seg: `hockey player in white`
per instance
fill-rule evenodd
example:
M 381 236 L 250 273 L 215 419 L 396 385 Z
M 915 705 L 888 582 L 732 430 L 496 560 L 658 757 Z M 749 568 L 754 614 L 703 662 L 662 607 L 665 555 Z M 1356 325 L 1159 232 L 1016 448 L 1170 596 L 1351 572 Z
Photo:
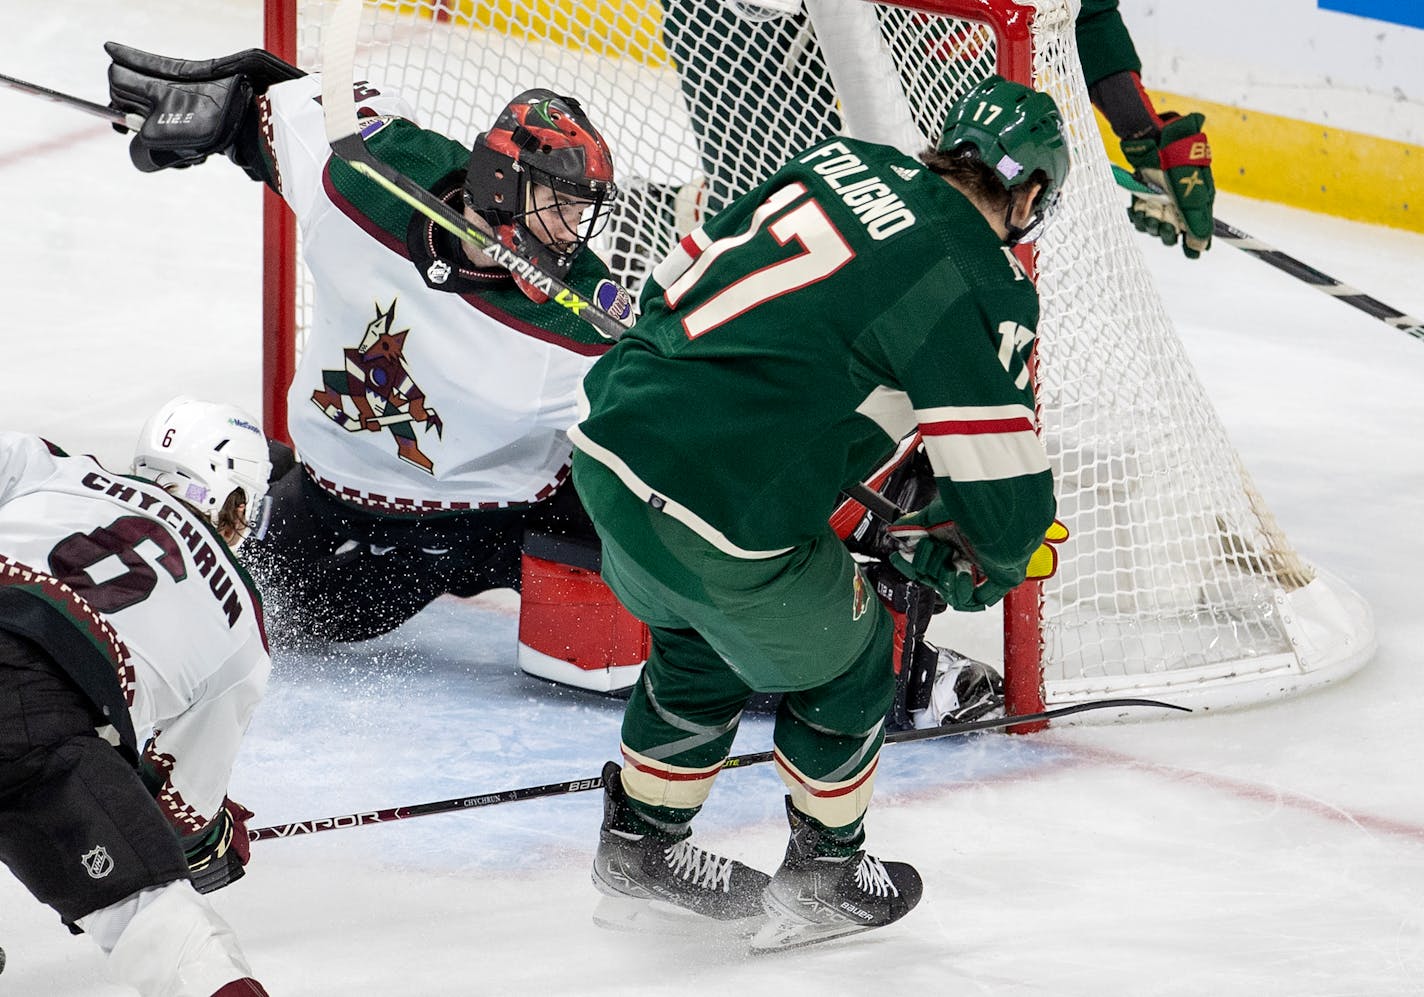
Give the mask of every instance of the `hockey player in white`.
M 148 119 L 131 148 L 135 164 L 144 171 L 186 166 L 222 152 L 282 195 L 298 219 L 314 288 L 313 321 L 289 395 L 290 430 L 299 463 L 274 484 L 271 531 L 250 553 L 277 636 L 359 641 L 393 629 L 443 592 L 469 596 L 493 587 L 520 587 L 520 539 L 527 528 L 558 534 L 593 534 L 568 478 L 577 383 L 611 343 L 586 324 L 333 157 L 325 136 L 319 81 L 259 50 L 205 62 L 162 58 L 110 43 L 112 104 L 136 109 Z M 363 81 L 355 95 L 371 152 L 589 297 L 608 269 L 584 245 L 616 192 L 609 148 L 574 99 L 539 89 L 517 95 L 471 148 L 414 124 L 412 111 L 401 98 Z
M 0 858 L 34 895 L 107 952 L 113 976 L 144 994 L 168 997 L 251 997 L 264 994 L 230 929 L 202 895 L 239 879 L 248 855 L 245 809 L 225 796 L 231 768 L 253 711 L 263 696 L 270 668 L 259 598 L 229 548 L 243 541 L 262 509 L 270 468 L 266 442 L 254 418 L 232 407 L 179 398 L 165 405 L 142 429 L 131 474 L 107 470 L 90 457 L 71 457 L 38 437 L 0 431 Z

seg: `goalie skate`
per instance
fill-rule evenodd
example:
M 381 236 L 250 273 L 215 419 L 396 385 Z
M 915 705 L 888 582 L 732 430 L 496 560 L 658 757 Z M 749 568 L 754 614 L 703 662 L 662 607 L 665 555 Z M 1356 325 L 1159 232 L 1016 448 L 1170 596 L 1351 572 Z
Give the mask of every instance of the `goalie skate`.
M 936 674 L 927 708 L 912 714 L 914 727 L 921 729 L 1003 715 L 1004 683 L 999 673 L 990 666 L 950 649 L 937 649 Z
M 916 870 L 907 863 L 885 862 L 860 850 L 849 856 L 821 855 L 824 831 L 793 808 L 788 796 L 786 803 L 792 834 L 786 857 L 762 897 L 767 919 L 749 943 L 754 954 L 783 951 L 860 933 L 898 921 L 916 906 L 922 893 L 922 882 Z
M 604 928 L 676 935 L 718 933 L 741 936 L 754 932 L 763 921 L 762 894 L 770 878 L 765 873 L 698 847 L 688 839 L 629 830 L 629 808 L 617 765 L 611 762 L 604 767 L 605 814 L 592 872 L 593 885 L 604 895 L 594 913 L 594 922 Z

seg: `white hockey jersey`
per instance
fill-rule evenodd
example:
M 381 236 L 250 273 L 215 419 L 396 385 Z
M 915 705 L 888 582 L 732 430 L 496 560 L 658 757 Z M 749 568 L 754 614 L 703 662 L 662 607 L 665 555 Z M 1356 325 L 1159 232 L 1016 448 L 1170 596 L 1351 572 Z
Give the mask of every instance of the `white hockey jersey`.
M 0 431 L 0 586 L 23 586 L 68 619 L 78 631 L 106 636 L 138 740 L 152 730 L 144 760 L 167 776 L 158 800 L 171 822 L 187 834 L 201 829 L 217 812 L 225 796 L 234 759 L 253 712 L 263 696 L 270 668 L 259 600 L 247 576 L 217 533 L 198 515 L 157 486 L 106 470 L 91 457 L 68 457 L 35 436 Z
M 610 344 L 563 328 L 571 319 L 557 304 L 534 306 L 511 288 L 499 294 L 462 294 L 430 288 L 411 261 L 403 232 L 411 211 L 331 157 L 323 126 L 319 76 L 310 76 L 272 86 L 264 99 L 264 132 L 282 195 L 298 219 L 304 259 L 314 286 L 313 318 L 288 397 L 289 429 L 299 457 L 320 485 L 345 500 L 374 512 L 419 513 L 490 507 L 541 500 L 566 477 L 572 450 L 566 431 L 576 419 L 576 389 L 585 372 Z M 412 118 L 406 103 L 363 84 L 357 94 L 374 152 L 425 185 L 463 166 L 468 151 L 452 141 L 405 125 L 378 135 L 394 118 Z M 414 137 L 420 150 L 401 159 L 402 146 L 394 133 Z

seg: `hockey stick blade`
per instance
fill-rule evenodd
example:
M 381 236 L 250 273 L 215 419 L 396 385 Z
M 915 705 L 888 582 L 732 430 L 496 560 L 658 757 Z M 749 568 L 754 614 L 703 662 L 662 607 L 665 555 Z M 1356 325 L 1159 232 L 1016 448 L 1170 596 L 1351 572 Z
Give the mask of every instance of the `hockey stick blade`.
M 498 265 L 506 268 L 615 342 L 634 322 L 629 293 L 611 280 L 602 281 L 596 293 L 618 307 L 617 313 L 606 310 L 527 257 L 507 247 L 463 218 L 419 185 L 374 156 L 366 146 L 357 115 L 354 92 L 354 61 L 363 0 L 340 0 L 323 34 L 322 100 L 327 137 L 333 153 L 354 169 L 453 235 L 478 247 Z
M 601 789 L 603 785 L 601 776 L 585 778 L 412 805 L 249 829 L 249 840 L 256 841 L 295 837 L 326 831 L 394 822 L 417 817 L 467 810 L 526 800 L 558 796 Z M 1142 707 L 1191 712 L 1189 708 L 1150 699 L 1119 698 L 1086 702 L 1047 710 L 1036 713 L 947 724 L 930 728 L 892 732 L 884 738 L 888 744 L 958 736 L 976 732 L 1039 723 L 1092 710 L 1113 709 L 1120 710 Z M 763 751 L 729 757 L 723 764 L 724 769 L 743 768 L 772 760 L 773 752 Z
M 2 74 L 0 74 L 0 85 L 72 107 L 83 112 L 134 131 L 141 129 L 145 121 L 143 117 L 57 91 Z
M 1221 220 L 1213 218 L 1213 236 L 1311 286 L 1356 308 L 1417 339 L 1424 340 L 1424 320 L 1406 314 L 1244 232 Z M 1161 202 L 1169 201 L 1167 193 L 1138 179 L 1127 170 L 1113 163 L 1114 179 L 1120 187 L 1138 196 Z

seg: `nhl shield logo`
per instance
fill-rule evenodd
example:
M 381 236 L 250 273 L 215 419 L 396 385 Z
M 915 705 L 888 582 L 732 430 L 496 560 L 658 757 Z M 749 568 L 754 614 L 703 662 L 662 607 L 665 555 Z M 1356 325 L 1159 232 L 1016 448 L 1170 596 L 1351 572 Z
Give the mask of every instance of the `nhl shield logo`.
M 114 864 L 111 856 L 103 845 L 96 845 L 92 850 L 84 854 L 81 858 L 81 863 L 90 877 L 96 879 L 104 878 L 113 870 Z
M 437 259 L 427 269 L 426 275 L 431 285 L 442 285 L 447 282 L 453 272 L 453 268 L 446 261 Z

